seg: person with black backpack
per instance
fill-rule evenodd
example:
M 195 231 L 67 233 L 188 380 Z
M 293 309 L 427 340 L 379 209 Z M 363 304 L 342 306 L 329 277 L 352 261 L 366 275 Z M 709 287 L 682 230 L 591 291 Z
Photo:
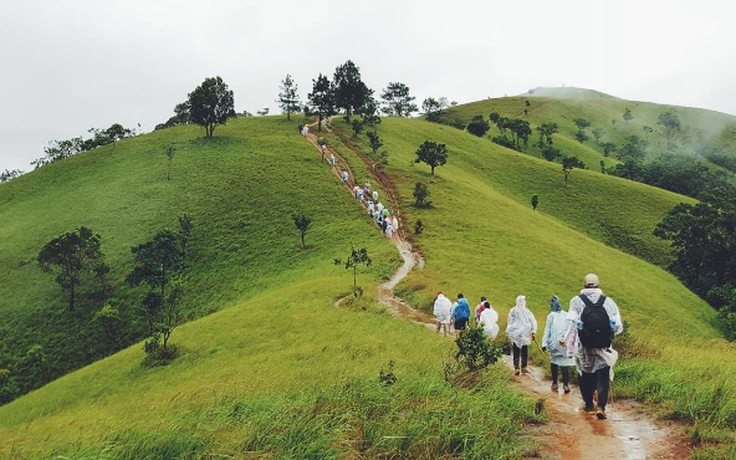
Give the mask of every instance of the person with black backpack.
M 605 411 L 609 394 L 611 369 L 618 359 L 618 354 L 612 347 L 613 337 L 623 332 L 623 325 L 617 305 L 612 299 L 605 296 L 599 286 L 599 278 L 594 274 L 587 274 L 584 281 L 584 288 L 579 295 L 571 299 L 568 315 L 568 327 L 560 338 L 560 344 L 566 347 L 575 359 L 577 369 L 580 376 L 580 388 L 585 407 L 585 412 L 602 420 L 607 418 Z M 598 395 L 596 408 L 593 403 L 593 397 L 596 390 Z

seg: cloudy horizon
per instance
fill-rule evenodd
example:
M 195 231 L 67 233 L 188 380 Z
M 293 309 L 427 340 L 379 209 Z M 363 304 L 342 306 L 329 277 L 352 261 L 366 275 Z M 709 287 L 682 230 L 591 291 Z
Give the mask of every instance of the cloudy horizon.
M 4 63 L 0 79 L 0 168 L 30 170 L 30 161 L 43 155 L 43 147 L 51 140 L 84 135 L 90 127 L 103 128 L 117 122 L 134 129 L 139 122 L 146 133 L 171 116 L 173 107 L 206 77 L 220 75 L 235 93 L 235 110 L 255 112 L 267 106 L 275 114 L 278 84 L 288 72 L 297 80 L 303 101 L 318 73 L 332 76 L 335 67 L 351 58 L 361 69 L 365 82 L 378 93 L 390 80 L 407 83 L 420 104 L 423 98 L 444 96 L 462 103 L 489 97 L 520 94 L 539 86 L 572 86 L 598 90 L 621 98 L 696 107 L 736 114 L 736 52 L 731 46 L 736 33 L 729 23 L 736 7 L 715 1 L 702 1 L 694 5 L 685 1 L 609 2 L 582 1 L 526 2 L 522 5 L 464 1 L 448 2 L 324 1 L 318 6 L 299 2 L 219 1 L 204 3 L 161 1 L 97 2 L 85 0 L 72 3 L 57 1 L 4 2 L 0 27 L 0 62 Z

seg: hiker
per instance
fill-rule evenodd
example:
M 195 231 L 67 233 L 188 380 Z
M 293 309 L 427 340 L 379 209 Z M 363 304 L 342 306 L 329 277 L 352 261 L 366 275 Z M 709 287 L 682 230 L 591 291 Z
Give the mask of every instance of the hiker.
M 364 194 L 363 189 L 359 188 L 358 187 L 357 196 L 358 200 L 362 202 L 364 198 Z
M 491 306 L 489 302 L 486 299 L 482 304 L 483 308 L 476 323 L 483 328 L 483 332 L 490 340 L 494 340 L 497 336 L 499 331 L 499 327 L 497 323 L 499 318 L 498 314 Z
M 513 342 L 513 359 L 515 374 L 526 373 L 526 369 L 528 361 L 528 347 L 532 341 L 536 341 L 537 322 L 533 314 L 526 306 L 526 299 L 524 295 L 519 295 L 516 300 L 516 305 L 509 312 L 507 322 L 506 337 Z M 519 360 L 521 354 L 521 369 Z
M 342 175 L 342 179 L 344 183 L 348 183 L 349 177 L 347 171 L 343 170 Z
M 335 157 L 333 153 L 331 153 L 330 156 L 329 160 L 331 167 L 334 167 L 336 163 L 336 161 Z
M 393 234 L 393 230 L 392 226 L 390 222 L 386 221 L 385 233 L 388 238 L 392 238 Z
M 360 189 L 361 188 L 357 185 L 355 185 L 352 190 L 355 198 L 358 198 Z
M 374 202 L 369 200 L 367 204 L 367 208 L 370 216 L 373 217 L 374 217 L 375 210 L 375 206 Z
M 482 312 L 485 307 L 485 303 L 487 302 L 487 298 L 483 295 L 480 300 L 480 303 L 476 306 L 475 311 L 475 319 L 476 325 L 478 325 L 480 320 L 480 316 Z
M 373 201 L 379 202 L 378 201 L 378 192 L 374 190 L 372 193 Z
M 569 368 L 575 364 L 573 359 L 567 355 L 567 349 L 560 344 L 558 339 L 567 329 L 568 325 L 566 312 L 562 310 L 559 297 L 555 296 L 550 299 L 550 312 L 546 320 L 544 336 L 542 342 L 542 351 L 549 354 L 552 380 L 551 390 L 557 393 L 559 388 L 558 383 L 558 374 L 561 369 L 564 394 L 570 394 L 569 381 Z
M 385 207 L 384 206 L 381 202 L 378 202 L 376 209 L 379 215 L 382 215 L 382 213 Z
M 602 420 L 607 418 L 605 411 L 610 387 L 610 372 L 618 358 L 618 353 L 611 347 L 613 336 L 623 332 L 623 324 L 616 302 L 605 296 L 600 288 L 598 276 L 592 273 L 585 276 L 584 287 L 578 296 L 571 298 L 568 315 L 567 329 L 560 337 L 560 344 L 567 347 L 568 353 L 574 357 L 577 370 L 580 377 L 580 387 L 585 406 L 585 412 Z M 593 396 L 597 390 L 597 408 L 593 404 Z
M 458 293 L 458 299 L 453 306 L 452 318 L 454 322 L 455 326 L 456 335 L 467 328 L 468 322 L 470 318 L 470 308 L 467 300 L 462 293 Z
M 398 231 L 399 227 L 399 222 L 396 216 L 394 214 L 392 221 L 392 226 L 394 230 L 394 231 Z
M 437 334 L 442 330 L 444 332 L 444 336 L 447 337 L 449 330 L 452 312 L 452 302 L 444 296 L 442 291 L 439 291 L 434 304 L 433 314 L 435 315 L 437 322 Z
M 303 130 L 304 124 L 300 123 L 299 123 L 297 127 L 298 129 L 298 131 L 301 135 Z
M 322 143 L 321 146 L 321 154 L 322 162 L 324 162 L 324 158 L 327 152 L 327 145 L 326 143 Z
M 366 182 L 364 185 L 364 190 L 366 194 L 366 195 L 370 195 L 370 192 L 371 186 L 370 182 Z
M 302 135 L 305 137 L 307 137 L 309 133 L 309 126 L 305 124 L 302 129 Z
M 382 232 L 385 234 L 387 230 L 388 225 L 388 221 L 384 215 L 381 215 L 381 224 L 380 224 Z

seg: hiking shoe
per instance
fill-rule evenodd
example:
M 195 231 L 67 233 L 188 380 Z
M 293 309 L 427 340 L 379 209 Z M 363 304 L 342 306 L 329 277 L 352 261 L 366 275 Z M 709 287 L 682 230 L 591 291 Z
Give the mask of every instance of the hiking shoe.
M 566 384 L 563 386 L 564 394 L 570 394 L 571 391 L 569 386 Z
M 551 390 L 554 392 L 558 392 L 559 387 L 557 383 L 553 383 L 551 386 Z
M 595 407 L 591 406 L 587 406 L 585 407 L 584 408 L 584 412 L 585 412 L 589 415 L 597 415 L 597 411 Z
M 526 375 L 527 373 L 527 369 L 528 368 L 524 367 L 521 369 L 521 373 Z
M 514 375 L 517 376 L 521 375 L 520 374 L 520 370 L 518 368 L 516 369 L 515 370 Z
M 598 420 L 603 420 L 607 419 L 607 416 L 604 409 L 598 408 L 595 413 Z

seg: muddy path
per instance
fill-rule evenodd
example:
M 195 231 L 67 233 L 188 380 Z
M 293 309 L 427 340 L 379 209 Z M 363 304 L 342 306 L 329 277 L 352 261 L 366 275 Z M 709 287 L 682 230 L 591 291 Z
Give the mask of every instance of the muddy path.
M 690 449 L 680 427 L 660 423 L 645 414 L 641 406 L 630 400 L 616 400 L 609 402 L 607 409 L 608 420 L 600 421 L 582 411 L 582 399 L 578 388 L 573 385 L 571 394 L 555 393 L 550 389 L 551 381 L 547 380 L 542 368 L 530 364 L 527 374 L 513 377 L 516 384 L 533 397 L 543 399 L 545 410 L 549 420 L 547 424 L 533 428 L 533 435 L 542 443 L 541 458 L 567 460 L 641 460 L 686 459 L 690 457 Z M 408 319 L 435 331 L 437 326 L 433 317 L 426 312 L 412 308 L 406 301 L 395 295 L 394 289 L 412 270 L 424 268 L 424 259 L 403 236 L 403 232 L 398 232 L 390 239 L 402 257 L 402 264 L 388 281 L 378 286 L 378 301 L 390 309 L 395 316 Z M 335 150 L 328 148 L 326 156 L 335 155 L 336 167 L 332 168 L 337 178 L 352 195 L 354 177 L 348 163 Z M 393 184 L 374 175 L 375 182 L 382 186 L 391 203 L 392 209 L 398 210 L 398 195 Z M 306 137 L 319 150 L 318 137 L 311 133 Z M 510 373 L 513 367 L 510 355 L 502 358 Z M 350 179 L 346 184 L 341 177 L 342 170 L 347 171 Z M 323 123 L 323 129 L 329 130 L 329 123 Z

